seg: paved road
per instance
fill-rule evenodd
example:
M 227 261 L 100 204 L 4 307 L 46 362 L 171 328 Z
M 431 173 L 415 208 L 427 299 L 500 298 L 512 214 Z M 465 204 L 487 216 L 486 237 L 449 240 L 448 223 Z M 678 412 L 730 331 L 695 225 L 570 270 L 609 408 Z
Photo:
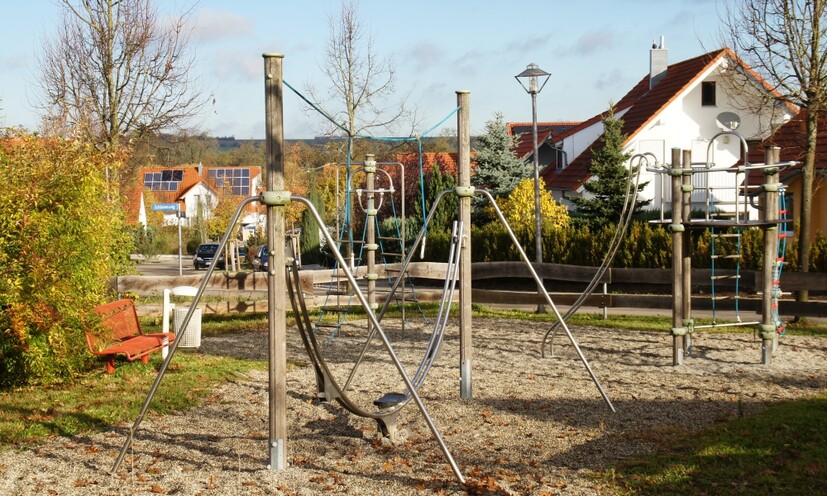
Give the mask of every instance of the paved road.
M 161 255 L 149 262 L 143 261 L 138 261 L 137 269 L 140 275 L 151 276 L 166 276 L 191 275 L 205 272 L 205 270 L 196 271 L 193 267 L 191 256 L 184 255 L 181 259 L 181 272 L 179 275 L 179 257 L 176 255 Z

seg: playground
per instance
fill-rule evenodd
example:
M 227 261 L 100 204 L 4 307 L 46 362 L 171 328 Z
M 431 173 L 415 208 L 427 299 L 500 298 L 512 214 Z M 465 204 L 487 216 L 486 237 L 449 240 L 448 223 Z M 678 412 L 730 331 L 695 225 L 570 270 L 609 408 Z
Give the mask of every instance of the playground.
M 572 333 L 566 318 L 588 299 L 606 272 L 632 215 L 637 189 L 630 174 L 621 219 L 602 266 L 563 317 L 489 191 L 470 186 L 469 92 L 457 90 L 457 184 L 437 196 L 410 248 L 400 228 L 398 259 L 385 297 L 377 296 L 378 257 L 387 262 L 376 220 L 384 197 L 395 192 L 388 173 L 384 183 L 375 156 L 367 153 L 363 162 L 351 162 L 349 133 L 344 222 L 333 234 L 309 199 L 285 190 L 282 111 L 281 54 L 264 54 L 268 153 L 265 192 L 242 200 L 229 224 L 234 226 L 246 204 L 258 202 L 267 208 L 267 246 L 268 331 L 243 330 L 202 339 L 198 353 L 268 360 L 268 371 L 240 377 L 209 393 L 203 406 L 161 417 L 146 414 L 182 340 L 170 338 L 171 347 L 132 427 L 122 424 L 101 434 L 55 439 L 31 451 L 0 453 L 0 486 L 14 494 L 300 494 L 613 494 L 603 472 L 717 423 L 745 416 L 784 400 L 806 398 L 827 388 L 822 369 L 825 344 L 817 338 L 785 335 L 782 347 L 777 340 L 783 329 L 777 302 L 786 235 L 777 174 L 783 164 L 768 150 L 765 164 L 752 164 L 733 170 L 690 162 L 689 152 L 674 149 L 670 166 L 637 154 L 638 166 L 671 182 L 671 220 L 660 214 L 672 237 L 672 325 L 668 332 L 644 332 L 579 325 Z M 755 327 L 753 334 L 720 332 L 718 323 L 697 326 L 691 314 L 692 269 L 686 229 L 719 229 L 719 235 L 739 239 L 742 227 L 761 228 L 764 240 L 761 321 L 736 323 Z M 487 198 L 544 301 L 556 318 L 556 324 L 498 318 L 471 319 L 471 198 Z M 381 319 L 400 288 L 403 302 L 411 278 L 410 263 L 424 239 L 439 202 L 446 195 L 455 195 L 459 207 L 453 228 L 438 316 L 431 322 L 415 323 L 415 311 L 396 321 Z M 294 243 L 287 243 L 284 211 L 293 202 L 304 203 L 337 262 L 320 311 L 336 317 L 327 321 L 311 319 L 303 298 L 321 289 L 300 277 Z M 691 218 L 694 177 L 735 172 L 735 184 L 750 185 L 738 175 L 762 172 L 763 219 L 749 219 L 746 200 L 736 201 L 735 219 Z M 213 261 L 198 288 L 188 288 L 193 299 L 179 327 L 188 328 L 215 267 Z M 353 200 L 365 215 L 363 239 L 354 236 Z M 362 322 L 344 317 L 358 307 L 364 310 Z M 447 312 L 457 290 L 457 316 Z M 231 235 L 229 228 L 218 244 L 222 250 Z M 288 302 L 295 322 L 287 325 Z M 352 183 L 364 174 L 363 188 Z M 304 364 L 289 369 L 288 360 Z M 547 347 L 560 327 L 559 339 Z
M 827 346 L 822 338 L 787 335 L 771 364 L 762 365 L 754 352 L 761 340 L 748 333 L 696 332 L 684 367 L 671 366 L 671 336 L 665 332 L 639 332 L 584 326 L 572 328 L 617 411 L 609 411 L 568 340 L 558 339 L 554 356 L 539 356 L 546 323 L 481 317 L 474 320 L 474 400 L 461 400 L 457 366 L 459 340 L 457 319 L 452 316 L 447 325 L 443 347 L 419 393 L 466 477 L 466 490 L 459 485 L 419 411 L 411 406 L 400 413 L 396 445 L 378 436 L 376 421 L 349 414 L 336 403 L 316 401 L 315 374 L 294 326 L 287 330 L 287 356 L 308 364 L 287 372 L 287 411 L 291 439 L 286 470 L 267 470 L 267 373 L 262 371 L 212 391 L 203 407 L 164 417 L 148 417 L 115 476 L 108 474 L 129 425 L 90 436 L 53 439 L 32 450 L 0 453 L 0 486 L 14 494 L 206 494 L 467 494 L 574 495 L 613 494 L 595 475 L 634 456 L 654 451 L 662 441 L 757 411 L 779 401 L 810 396 L 827 388 L 822 366 Z M 400 382 L 383 349 L 371 347 L 351 387 L 354 400 L 371 401 Z M 242 331 L 218 336 L 204 336 L 200 352 L 266 359 L 266 331 Z M 326 356 L 332 371 L 352 368 L 353 347 L 361 346 L 365 337 L 356 331 L 368 322 L 354 322 L 353 331 L 343 329 Z M 397 353 L 405 365 L 421 360 L 422 333 L 429 333 L 428 326 L 409 326 L 407 338 L 388 326 Z

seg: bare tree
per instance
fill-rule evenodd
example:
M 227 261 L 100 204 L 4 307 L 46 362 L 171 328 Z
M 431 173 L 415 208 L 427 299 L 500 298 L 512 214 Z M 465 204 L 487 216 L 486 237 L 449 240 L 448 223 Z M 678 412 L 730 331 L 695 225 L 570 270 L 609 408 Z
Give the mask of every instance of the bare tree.
M 73 132 L 96 143 L 117 149 L 124 137 L 177 129 L 200 112 L 207 101 L 193 74 L 194 56 L 189 52 L 191 30 L 188 26 L 188 12 L 169 19 L 160 17 L 151 0 L 60 0 L 63 17 L 54 38 L 45 40 L 39 62 L 41 97 L 40 103 L 45 112 L 44 127 L 47 132 Z
M 351 137 L 378 129 L 386 129 L 410 114 L 403 99 L 389 103 L 389 97 L 393 94 L 396 77 L 391 57 L 381 58 L 376 54 L 372 38 L 359 18 L 358 3 L 354 0 L 342 0 L 338 16 L 330 14 L 328 18 L 330 36 L 327 42 L 325 56 L 321 69 L 331 84 L 326 94 L 322 94 L 312 87 L 307 88 L 313 103 L 333 121 L 336 128 Z M 327 134 L 336 134 L 337 130 L 333 129 Z
M 827 0 L 737 0 L 724 14 L 724 39 L 743 60 L 749 64 L 774 87 L 780 99 L 788 100 L 806 111 L 806 143 L 802 168 L 802 190 L 799 241 L 799 270 L 806 273 L 809 269 L 813 186 L 819 115 L 827 111 L 827 25 Z M 808 301 L 808 291 L 804 290 L 797 294 L 798 301 Z

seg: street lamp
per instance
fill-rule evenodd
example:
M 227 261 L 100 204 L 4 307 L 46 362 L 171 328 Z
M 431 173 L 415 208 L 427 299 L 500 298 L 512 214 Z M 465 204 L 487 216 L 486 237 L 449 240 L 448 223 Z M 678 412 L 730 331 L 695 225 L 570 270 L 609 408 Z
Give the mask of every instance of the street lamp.
M 538 64 L 530 63 L 527 68 L 515 77 L 522 87 L 531 95 L 532 107 L 532 124 L 533 146 L 534 172 L 535 227 L 535 259 L 538 265 L 542 262 L 542 229 L 540 201 L 539 169 L 536 97 L 546 84 L 551 74 L 539 68 Z M 537 310 L 538 313 L 544 313 L 545 309 L 544 304 L 539 304 Z M 542 83 L 539 82 L 542 77 Z

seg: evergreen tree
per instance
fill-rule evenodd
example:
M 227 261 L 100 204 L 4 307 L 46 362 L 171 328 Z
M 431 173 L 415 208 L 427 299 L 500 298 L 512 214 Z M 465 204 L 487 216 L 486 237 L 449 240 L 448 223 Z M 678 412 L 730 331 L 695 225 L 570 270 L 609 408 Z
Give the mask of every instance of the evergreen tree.
M 533 176 L 533 164 L 514 156 L 513 151 L 517 143 L 517 138 L 509 135 L 501 113 L 497 111 L 493 120 L 486 122 L 485 133 L 477 138 L 477 145 L 474 151 L 475 172 L 471 178 L 472 184 L 478 188 L 487 189 L 496 198 L 507 196 L 518 185 L 521 180 Z M 485 222 L 489 220 L 485 214 L 482 206 L 487 202 L 482 196 L 474 196 L 474 222 Z
M 426 204 L 430 209 L 439 194 L 444 191 L 454 189 L 456 183 L 454 177 L 450 174 L 443 173 L 441 164 L 437 163 L 434 164 L 433 169 L 427 178 L 427 185 L 425 193 L 426 197 Z M 429 229 L 438 230 L 450 230 L 451 223 L 456 218 L 457 210 L 457 199 L 455 195 L 451 194 L 446 194 L 442 199 L 429 225 Z M 427 212 L 423 213 L 420 202 L 415 202 L 415 212 L 418 217 L 424 221 Z
M 320 236 L 319 231 L 320 227 L 308 208 L 302 212 L 300 225 L 301 231 L 300 246 L 302 263 L 313 264 L 320 263 L 322 259 Z M 321 214 L 323 207 L 322 195 L 317 183 L 315 174 L 309 174 L 309 181 L 307 198 L 316 208 Z
M 576 206 L 577 215 L 573 220 L 594 229 L 598 229 L 604 226 L 617 223 L 620 219 L 628 187 L 630 171 L 626 166 L 632 154 L 622 152 L 626 137 L 622 132 L 623 121 L 615 116 L 612 106 L 603 120 L 604 132 L 598 141 L 598 146 L 592 149 L 593 157 L 589 169 L 592 178 L 583 184 L 585 194 L 578 198 L 572 198 L 572 203 Z M 634 206 L 635 215 L 652 200 L 642 201 L 638 200 Z M 647 184 L 638 184 L 638 191 L 642 190 Z

